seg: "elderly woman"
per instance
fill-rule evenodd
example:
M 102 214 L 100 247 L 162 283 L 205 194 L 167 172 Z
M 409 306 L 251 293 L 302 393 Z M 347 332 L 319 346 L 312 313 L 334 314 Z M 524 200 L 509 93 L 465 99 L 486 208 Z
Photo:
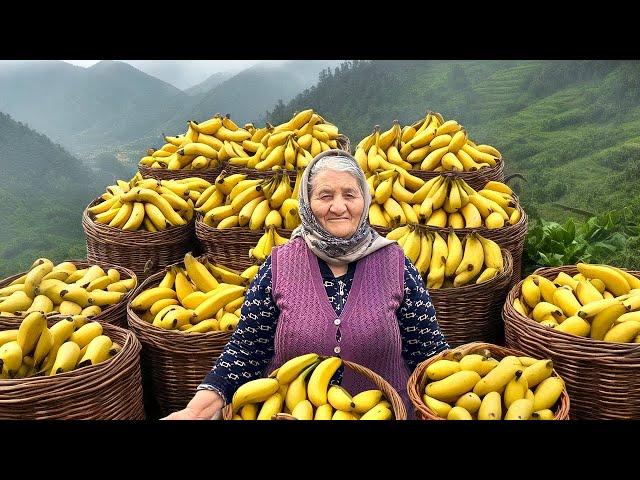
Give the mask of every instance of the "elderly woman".
M 387 380 L 401 394 L 410 415 L 412 410 L 406 391 L 408 377 L 418 363 L 448 347 L 436 321 L 435 310 L 419 273 L 397 244 L 382 237 L 370 226 L 367 219 L 371 199 L 363 171 L 352 156 L 342 150 L 328 150 L 316 156 L 307 167 L 301 181 L 299 207 L 302 222 L 286 245 L 275 248 L 260 268 L 248 291 L 241 311 L 242 317 L 229 343 L 185 409 L 170 415 L 166 419 L 213 419 L 231 398 L 240 385 L 255 378 L 264 376 L 293 357 L 312 352 L 324 355 L 336 355 L 371 369 Z M 342 384 L 352 395 L 375 386 L 348 370 L 341 370 Z

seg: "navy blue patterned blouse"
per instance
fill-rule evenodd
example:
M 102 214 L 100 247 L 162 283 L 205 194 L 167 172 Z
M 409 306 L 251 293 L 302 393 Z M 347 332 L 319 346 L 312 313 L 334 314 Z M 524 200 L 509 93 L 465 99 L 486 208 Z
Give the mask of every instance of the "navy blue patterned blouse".
M 239 386 L 248 381 L 260 377 L 274 355 L 274 340 L 279 311 L 271 292 L 272 279 L 271 258 L 270 255 L 261 266 L 246 295 L 241 311 L 241 319 L 229 342 L 202 384 L 197 388 L 216 391 L 228 404 Z M 404 283 L 404 298 L 397 312 L 402 342 L 402 355 L 410 372 L 423 360 L 449 348 L 437 323 L 435 310 L 421 277 L 413 264 L 405 256 Z M 347 300 L 354 276 L 357 262 L 349 263 L 347 273 L 339 277 L 335 277 L 326 262 L 318 258 L 326 292 L 337 315 L 341 312 Z M 335 335 L 340 342 L 340 330 Z M 339 375 L 333 378 L 339 382 Z

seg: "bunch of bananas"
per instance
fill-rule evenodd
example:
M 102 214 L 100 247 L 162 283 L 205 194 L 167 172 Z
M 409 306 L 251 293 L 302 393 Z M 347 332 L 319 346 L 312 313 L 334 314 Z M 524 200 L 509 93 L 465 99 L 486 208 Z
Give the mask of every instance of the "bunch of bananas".
M 193 257 L 189 251 L 184 258 L 184 267 L 181 265 L 169 267 L 158 286 L 146 289 L 133 298 L 130 305 L 133 310 L 141 313 L 141 318 L 156 327 L 168 330 L 176 330 L 187 333 L 203 333 L 213 331 L 235 330 L 240 318 L 240 313 L 247 286 L 258 271 L 258 266 L 253 266 L 241 273 L 236 272 L 222 265 Z
M 214 184 L 204 191 L 196 203 L 195 210 L 204 214 L 203 220 L 205 224 L 218 229 L 247 226 L 252 230 L 258 230 L 271 227 L 293 229 L 301 223 L 298 212 L 298 191 L 303 170 L 299 169 L 292 189 L 289 176 L 282 172 L 276 172 L 271 178 L 263 179 L 247 180 L 244 174 L 235 174 L 227 176 L 225 170 L 221 173 Z
M 217 113 L 213 118 L 201 123 L 190 121 L 185 135 L 174 136 L 164 136 L 165 143 L 159 150 L 149 149 L 146 156 L 140 160 L 140 164 L 153 168 L 162 168 L 170 170 L 199 170 L 207 168 L 213 169 L 226 159 L 233 157 L 245 157 L 246 153 L 243 148 L 242 142 L 250 139 L 255 132 L 255 128 L 251 123 L 242 128 L 233 122 L 228 114 L 224 117 Z
M 233 420 L 271 420 L 273 416 L 279 413 L 287 413 L 300 420 L 390 420 L 394 417 L 391 405 L 383 396 L 381 390 L 367 390 L 352 397 L 342 386 L 330 385 L 330 380 L 343 363 L 339 357 L 328 357 L 322 360 L 315 352 L 296 357 L 286 362 L 266 378 L 252 380 L 239 387 L 232 398 Z
M 106 273 L 99 265 L 92 265 L 86 268 L 78 269 L 72 262 L 63 262 L 56 265 L 49 259 L 39 258 L 32 265 L 27 273 L 16 279 L 7 286 L 0 288 L 0 316 L 19 316 L 36 311 L 49 315 L 57 314 L 94 316 L 100 314 L 103 307 L 119 303 L 128 292 L 137 286 L 134 278 L 121 279 L 120 273 L 114 269 L 108 269 Z
M 530 275 L 523 282 L 520 297 L 514 300 L 513 305 L 516 311 L 546 326 L 562 332 L 612 343 L 640 343 L 640 279 L 618 268 L 604 265 L 577 263 L 578 273 L 572 277 L 563 272 L 559 273 L 553 281 L 539 275 Z
M 554 408 L 565 388 L 563 380 L 557 376 L 553 376 L 553 361 L 546 359 L 539 360 L 529 357 L 506 356 L 500 360 L 491 357 L 491 353 L 486 349 L 480 353 L 463 355 L 458 352 L 451 353 L 445 358 L 431 363 L 427 368 L 425 374 L 427 381 L 422 399 L 425 405 L 437 416 L 451 420 L 552 420 L 554 416 Z
M 274 246 L 280 246 L 286 244 L 289 239 L 278 234 L 276 230 L 275 226 L 268 226 L 263 234 L 258 241 L 255 247 L 249 250 L 249 257 L 258 263 L 262 263 L 271 253 Z
M 357 146 L 355 156 L 363 170 L 371 172 L 385 167 L 389 162 L 406 170 L 417 169 L 425 171 L 443 172 L 448 171 L 475 171 L 483 168 L 495 166 L 497 160 L 502 158 L 500 152 L 490 145 L 477 145 L 469 139 L 467 133 L 456 120 L 445 121 L 439 113 L 428 113 L 425 118 L 409 126 L 401 127 L 396 119 L 389 130 L 380 133 L 379 126 L 375 126 L 373 133 L 361 140 Z
M 290 170 L 299 169 L 304 169 L 313 158 L 323 151 L 338 147 L 339 130 L 336 126 L 326 121 L 311 108 L 297 113 L 288 121 L 275 127 L 269 124 L 262 128 L 255 130 L 251 138 L 242 142 L 243 151 L 238 150 L 238 155 L 222 156 L 222 160 L 227 160 L 230 164 L 255 169 L 260 171 L 282 169 Z
M 426 182 L 414 192 L 403 186 L 403 177 L 396 172 L 388 170 L 376 173 L 368 177 L 367 182 L 373 199 L 369 211 L 369 220 L 372 225 L 387 228 L 410 223 L 419 223 L 438 227 L 467 228 L 476 228 L 484 226 L 489 229 L 494 229 L 517 223 L 521 217 L 521 212 L 517 207 L 513 192 L 506 184 L 490 180 L 481 191 L 477 191 L 468 185 L 463 179 L 446 176 L 438 176 Z
M 470 284 L 479 284 L 490 280 L 498 275 L 504 268 L 501 250 L 498 244 L 475 233 L 469 234 L 461 241 L 452 229 L 448 234 L 446 240 L 437 232 L 430 232 L 419 226 L 403 226 L 392 231 L 387 235 L 388 239 L 397 241 L 418 271 L 426 280 L 427 289 L 435 289 L 464 286 Z
M 116 185 L 107 186 L 107 192 L 101 196 L 103 201 L 88 209 L 95 222 L 128 231 L 144 230 L 150 232 L 162 231 L 171 226 L 179 226 L 187 224 L 193 218 L 194 210 L 194 203 L 200 199 L 201 195 L 211 184 L 205 180 L 196 177 L 179 180 L 167 180 L 143 179 L 138 172 L 129 183 L 119 180 Z
M 121 350 L 121 346 L 111 340 L 109 336 L 103 334 L 103 326 L 98 322 L 88 322 L 86 316 L 78 315 L 60 320 L 48 329 L 46 319 L 42 312 L 35 311 L 28 314 L 21 323 L 18 329 L 0 331 L 0 378 L 23 378 L 42 375 L 55 375 L 86 366 L 98 364 L 111 358 Z

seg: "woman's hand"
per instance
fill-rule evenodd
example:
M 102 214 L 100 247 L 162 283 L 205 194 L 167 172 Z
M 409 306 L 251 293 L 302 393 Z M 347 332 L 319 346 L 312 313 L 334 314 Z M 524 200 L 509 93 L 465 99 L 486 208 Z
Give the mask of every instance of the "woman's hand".
M 186 407 L 163 418 L 160 420 L 213 420 L 221 410 L 224 402 L 222 398 L 216 392 L 208 390 L 199 390 Z

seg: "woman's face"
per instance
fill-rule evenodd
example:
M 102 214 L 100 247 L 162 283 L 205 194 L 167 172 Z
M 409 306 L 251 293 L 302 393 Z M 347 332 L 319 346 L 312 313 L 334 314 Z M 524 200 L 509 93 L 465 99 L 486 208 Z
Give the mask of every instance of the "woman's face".
M 365 203 L 357 181 L 350 173 L 331 170 L 323 170 L 314 176 L 310 202 L 312 212 L 320 224 L 326 231 L 339 238 L 349 238 L 354 234 L 359 224 Z

